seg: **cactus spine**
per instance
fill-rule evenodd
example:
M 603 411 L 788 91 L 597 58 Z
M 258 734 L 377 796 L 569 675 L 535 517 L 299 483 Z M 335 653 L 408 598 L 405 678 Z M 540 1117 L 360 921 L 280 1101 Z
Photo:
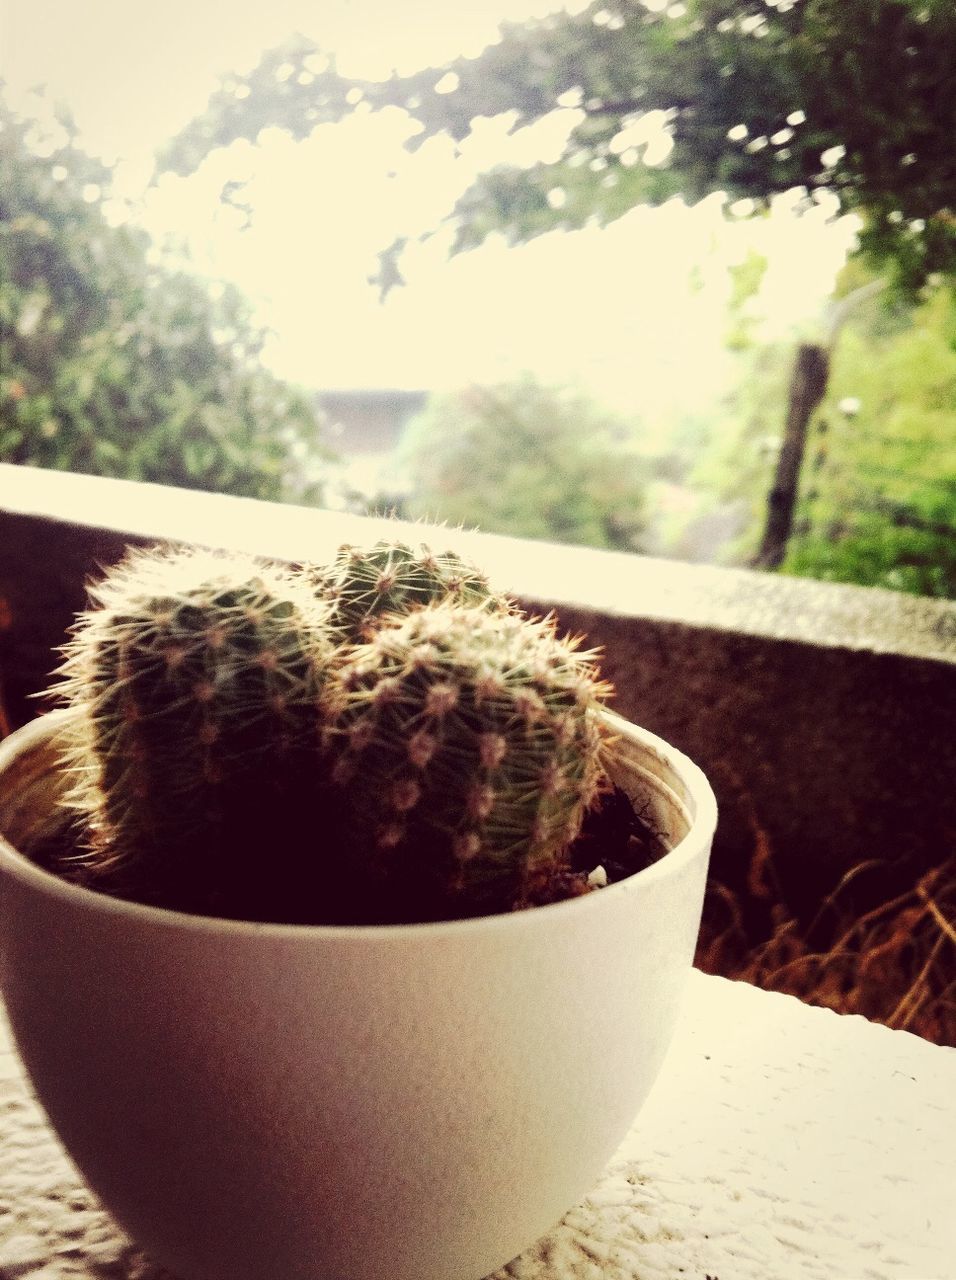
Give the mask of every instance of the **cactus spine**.
M 490 614 L 482 608 L 437 603 L 378 629 L 367 644 L 355 648 L 338 673 L 330 734 L 334 749 L 333 778 L 344 794 L 351 830 L 349 854 L 369 895 L 399 913 L 414 902 L 422 919 L 505 911 L 547 896 L 549 882 L 568 873 L 566 853 L 601 785 L 601 723 L 595 712 L 609 689 L 597 678 L 592 655 L 579 653 L 575 641 L 558 639 L 553 619 L 531 620 L 516 614 Z
M 330 566 L 312 570 L 318 594 L 331 605 L 331 622 L 346 643 L 359 643 L 370 639 L 376 626 L 391 615 L 404 614 L 430 603 L 444 601 L 466 606 L 482 604 L 490 610 L 505 609 L 509 606 L 504 598 L 493 594 L 485 574 L 452 551 L 436 553 L 423 543 L 415 547 L 397 540 L 382 540 L 367 548 L 343 544 Z
M 333 648 L 326 624 L 327 613 L 306 584 L 288 573 L 244 558 L 191 551 L 134 552 L 94 590 L 95 608 L 80 617 L 68 648 L 61 691 L 74 709 L 75 739 L 69 762 L 76 778 L 70 802 L 86 817 L 90 847 L 82 863 L 92 884 L 185 909 L 255 912 L 257 892 L 267 904 L 271 886 L 290 869 L 277 866 L 304 799 L 314 797 L 324 720 L 324 697 Z

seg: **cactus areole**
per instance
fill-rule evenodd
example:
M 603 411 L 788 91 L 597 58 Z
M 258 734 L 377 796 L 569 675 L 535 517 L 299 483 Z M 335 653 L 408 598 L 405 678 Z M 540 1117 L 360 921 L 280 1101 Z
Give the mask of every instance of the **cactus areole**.
M 330 566 L 313 566 L 311 570 L 319 594 L 331 607 L 331 622 L 345 641 L 360 642 L 369 639 L 377 626 L 390 617 L 404 615 L 429 603 L 445 602 L 463 605 L 483 605 L 489 609 L 507 609 L 507 601 L 492 593 L 486 574 L 453 551 L 435 554 L 426 543 L 415 546 L 396 540 L 381 540 L 367 548 L 344 543 Z

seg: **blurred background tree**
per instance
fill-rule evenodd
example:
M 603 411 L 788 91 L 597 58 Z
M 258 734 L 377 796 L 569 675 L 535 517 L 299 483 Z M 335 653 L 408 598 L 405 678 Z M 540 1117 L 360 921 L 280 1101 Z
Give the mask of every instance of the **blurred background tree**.
M 597 0 L 581 12 L 503 25 L 500 39 L 480 55 L 379 83 L 344 79 L 331 56 L 301 38 L 269 52 L 248 76 L 237 77 L 211 98 L 205 113 L 174 138 L 159 158 L 159 167 L 189 174 L 211 150 L 275 125 L 300 138 L 357 110 L 397 105 L 420 126 L 411 147 L 442 131 L 461 142 L 479 118 L 510 114 L 514 129 L 527 127 L 555 112 L 564 112 L 569 127 L 562 155 L 554 163 L 488 170 L 450 213 L 463 249 L 502 229 L 515 240 L 619 217 L 635 205 L 681 194 L 692 202 L 718 190 L 765 205 L 774 194 L 794 190 L 835 192 L 843 209 L 863 215 L 862 248 L 891 266 L 908 288 L 956 265 L 956 157 L 951 144 L 956 131 L 956 15 L 948 0 L 639 0 Z
M 793 531 L 781 569 L 789 573 L 950 598 L 956 597 L 956 308 L 952 285 L 927 288 L 915 302 L 895 292 L 864 292 L 875 276 L 862 260 L 849 261 L 838 281 L 837 296 L 864 295 L 846 322 L 834 352 L 828 387 L 811 423 Z M 736 535 L 724 541 L 718 558 L 725 563 L 751 563 L 760 543 L 763 513 L 781 442 L 780 421 L 793 361 L 790 342 L 756 340 L 745 317 L 764 263 L 751 258 L 740 270 L 741 289 L 730 316 L 729 342 L 740 367 L 731 393 L 715 406 L 708 441 L 687 474 L 686 485 L 699 499 L 694 521 L 677 531 L 667 552 L 688 559 L 696 522 L 705 522 L 732 503 L 744 511 Z
M 844 335 L 837 350 L 828 392 L 816 419 L 794 533 L 783 568 L 799 575 L 884 586 L 939 597 L 956 598 L 956 297 L 949 287 L 938 289 L 915 309 L 905 309 L 894 317 L 882 305 L 862 314 Z
M 77 147 L 72 122 L 64 114 L 44 125 L 13 112 L 0 95 L 0 461 L 196 488 L 276 500 L 319 501 L 325 457 L 321 418 L 308 396 L 279 382 L 258 364 L 264 336 L 254 328 L 239 293 L 226 285 L 211 289 L 186 273 L 164 267 L 143 232 L 110 221 L 110 171 Z
M 402 511 L 413 518 L 433 518 L 515 536 L 640 552 L 646 527 L 646 467 L 632 448 L 632 426 L 571 389 L 544 386 L 527 376 L 504 386 L 475 386 L 455 394 L 433 397 L 425 411 L 407 428 L 397 454 L 397 468 L 408 477 Z
M 797 374 L 805 356 L 816 385 L 793 376 L 793 349 L 762 347 L 744 332 L 731 339 L 750 384 L 715 409 L 690 486 L 708 490 L 695 519 L 719 502 L 744 501 L 751 509 L 750 527 L 727 546 L 769 567 L 952 595 L 953 505 L 946 446 L 953 407 L 936 375 L 954 346 L 942 320 L 956 263 L 956 10 L 948 0 L 597 0 L 579 12 L 502 25 L 499 39 L 478 55 L 379 82 L 340 76 L 333 55 L 300 38 L 268 52 L 248 75 L 233 77 L 161 155 L 158 168 L 192 173 L 212 150 L 275 125 L 298 139 L 358 111 L 400 107 L 417 123 L 412 149 L 442 132 L 463 143 L 483 118 L 506 116 L 515 132 L 551 118 L 566 121 L 566 138 L 556 160 L 488 168 L 446 213 L 456 252 L 478 246 L 494 233 L 518 243 L 550 231 L 608 224 L 638 205 L 724 193 L 729 208 L 759 217 L 775 197 L 796 191 L 806 210 L 827 199 L 859 217 L 859 271 L 845 273 L 833 309 L 799 340 Z M 811 422 L 834 422 L 834 404 L 855 395 L 845 387 L 863 382 L 863 348 L 893 376 L 892 410 L 884 403 L 889 392 L 860 394 L 861 410 L 840 444 L 843 515 L 826 517 L 826 501 L 837 502 L 835 449 L 826 475 L 803 476 L 804 498 L 797 504 L 797 484 Z M 385 292 L 401 283 L 408 236 L 382 248 L 379 282 Z M 849 349 L 839 362 L 837 402 L 829 383 L 837 332 Z M 935 361 L 921 360 L 931 310 Z M 762 543 L 754 535 L 769 494 L 769 515 Z M 874 453 L 884 468 L 908 479 L 875 476 Z M 790 452 L 790 481 L 781 480 L 780 461 Z M 886 441 L 910 441 L 886 453 Z

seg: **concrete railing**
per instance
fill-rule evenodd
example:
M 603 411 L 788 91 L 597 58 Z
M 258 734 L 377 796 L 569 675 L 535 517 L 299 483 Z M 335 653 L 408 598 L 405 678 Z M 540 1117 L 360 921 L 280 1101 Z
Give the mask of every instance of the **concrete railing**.
M 743 888 L 756 930 L 780 894 L 797 913 L 807 915 L 848 869 L 871 859 L 914 876 L 956 848 L 956 605 L 887 592 L 443 529 L 427 540 L 456 547 L 480 561 L 495 582 L 537 613 L 554 608 L 563 626 L 604 649 L 603 671 L 616 687 L 616 708 L 689 753 L 710 775 L 722 811 L 712 867 L 718 881 Z M 382 535 L 383 520 L 102 479 L 0 466 L 0 683 L 10 720 L 20 723 L 42 707 L 29 696 L 44 690 L 88 576 L 117 559 L 128 544 L 166 539 L 235 548 L 290 561 L 328 558 L 342 541 L 362 542 Z

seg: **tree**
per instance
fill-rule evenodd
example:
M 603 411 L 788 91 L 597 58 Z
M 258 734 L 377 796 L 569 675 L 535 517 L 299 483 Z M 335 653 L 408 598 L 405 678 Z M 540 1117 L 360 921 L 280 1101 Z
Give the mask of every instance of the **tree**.
M 584 10 L 502 27 L 500 39 L 478 56 L 378 83 L 349 81 L 338 74 L 333 59 L 302 39 L 270 52 L 248 77 L 233 77 L 211 98 L 207 111 L 170 144 L 159 164 L 189 173 L 212 149 L 276 124 L 298 138 L 359 108 L 402 107 L 419 126 L 411 147 L 443 131 L 461 142 L 479 117 L 508 115 L 516 130 L 563 111 L 568 137 L 559 158 L 521 168 L 497 166 L 484 173 L 448 212 L 457 251 L 473 247 L 497 230 L 518 242 L 550 230 L 610 222 L 641 202 L 659 203 L 679 193 L 692 202 L 716 191 L 760 209 L 781 193 L 799 190 L 807 207 L 827 192 L 861 218 L 860 251 L 900 293 L 914 299 L 927 283 L 956 276 L 956 7 L 948 0 L 600 0 Z M 835 329 L 817 339 L 806 336 L 791 377 L 785 450 L 771 492 L 766 533 L 757 561 L 775 567 L 785 554 L 796 485 L 813 408 L 826 395 Z M 384 290 L 401 281 L 400 259 L 408 237 L 400 237 L 381 254 L 380 280 Z
M 268 53 L 247 77 L 231 76 L 211 99 L 206 112 L 174 139 L 160 158 L 160 167 L 190 173 L 211 150 L 272 124 L 304 138 L 320 123 L 338 120 L 359 107 L 401 106 L 420 126 L 413 146 L 442 131 L 462 141 L 477 118 L 510 113 L 516 130 L 562 110 L 570 124 L 561 158 L 521 169 L 499 167 L 487 172 L 453 209 L 460 249 L 479 243 L 491 230 L 505 229 L 514 239 L 619 216 L 637 203 L 665 199 L 679 192 L 692 201 L 717 190 L 764 205 L 774 194 L 798 188 L 836 192 L 843 210 L 858 210 L 864 218 L 863 249 L 892 265 L 902 283 L 915 288 L 931 274 L 956 268 L 956 76 L 956 12 L 949 0 L 687 0 L 667 6 L 652 0 L 596 0 L 585 11 L 503 26 L 500 39 L 479 56 L 380 83 L 343 79 L 331 57 L 301 38 Z M 646 164 L 661 130 L 672 144 L 668 155 Z
M 4 461 L 275 499 L 317 500 L 321 492 L 321 418 L 306 396 L 273 379 L 258 363 L 263 337 L 250 323 L 245 305 L 236 290 L 225 288 L 215 300 L 196 279 L 152 264 L 147 236 L 125 225 L 111 225 L 103 209 L 109 196 L 110 171 L 76 147 L 71 121 L 64 116 L 44 127 L 14 112 L 0 99 L 0 459 Z
M 494 387 L 476 387 L 434 399 L 420 416 L 409 425 L 399 448 L 399 466 L 410 476 L 410 490 L 403 503 L 403 512 L 413 518 L 429 517 L 479 527 L 487 531 L 606 548 L 639 551 L 645 524 L 645 479 L 643 463 L 627 450 L 628 426 L 572 391 L 542 386 L 527 378 Z

